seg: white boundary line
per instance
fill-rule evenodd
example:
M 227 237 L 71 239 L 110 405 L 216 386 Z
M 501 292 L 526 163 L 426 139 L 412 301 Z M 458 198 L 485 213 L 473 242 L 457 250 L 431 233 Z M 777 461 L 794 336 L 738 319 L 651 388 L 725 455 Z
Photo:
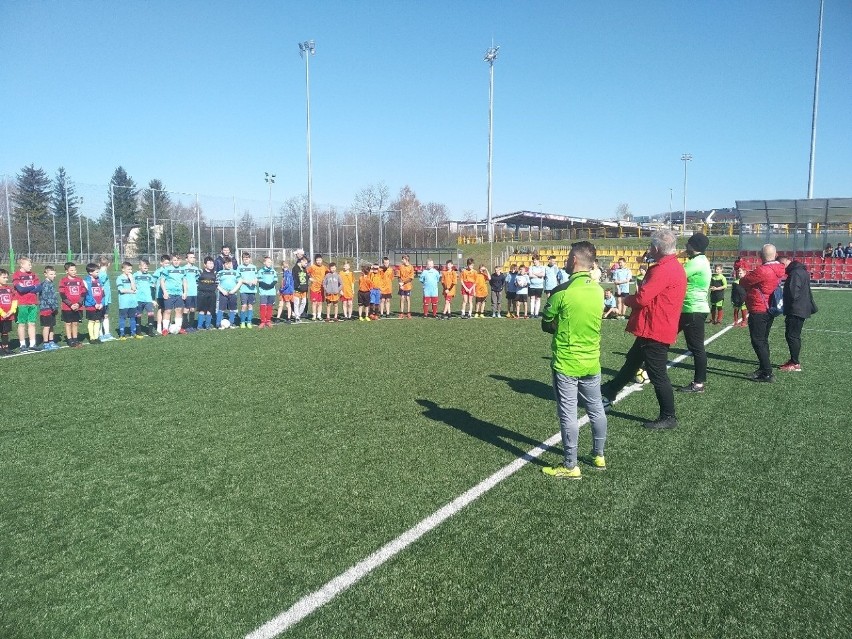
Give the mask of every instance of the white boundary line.
M 431 531 L 545 452 L 549 448 L 561 442 L 561 433 L 558 432 L 487 478 L 427 517 L 385 545 L 325 584 L 319 589 L 301 598 L 287 610 L 248 634 L 245 639 L 272 639 L 278 636 L 321 607 L 328 603 L 424 535 Z M 643 388 L 640 384 L 633 384 L 624 389 L 616 398 L 613 404 Z M 705 345 L 710 343 L 731 329 L 730 324 L 705 341 Z M 688 351 L 669 362 L 669 367 L 679 363 L 691 355 Z M 588 417 L 584 415 L 579 421 L 580 427 L 588 422 Z

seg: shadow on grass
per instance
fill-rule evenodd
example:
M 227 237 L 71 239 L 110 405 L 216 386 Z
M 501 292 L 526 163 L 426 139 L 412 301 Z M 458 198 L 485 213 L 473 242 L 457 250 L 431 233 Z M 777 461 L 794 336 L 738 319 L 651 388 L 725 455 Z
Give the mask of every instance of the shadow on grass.
M 554 395 L 552 386 L 536 380 L 528 379 L 516 379 L 496 374 L 492 374 L 488 376 L 496 380 L 505 382 L 515 393 L 532 395 L 541 399 L 550 400 L 554 400 Z
M 470 412 L 456 408 L 442 407 L 432 401 L 418 398 L 416 402 L 424 409 L 423 416 L 429 419 L 446 424 L 468 435 L 507 452 L 516 457 L 526 459 L 537 466 L 545 466 L 549 465 L 536 458 L 530 457 L 526 451 L 530 448 L 539 447 L 542 442 L 507 428 L 475 418 Z M 522 448 L 516 444 L 525 444 L 528 448 Z

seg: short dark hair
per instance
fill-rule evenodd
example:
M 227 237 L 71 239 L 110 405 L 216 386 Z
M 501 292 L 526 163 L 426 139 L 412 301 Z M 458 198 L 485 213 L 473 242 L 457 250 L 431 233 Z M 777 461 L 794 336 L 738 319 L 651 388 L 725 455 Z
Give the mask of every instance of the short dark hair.
M 8 277 L 9 273 L 6 269 L 0 268 L 0 275 L 4 275 Z
M 149 262 L 148 260 L 143 258 L 144 259 L 140 259 L 140 265 L 143 264 L 147 266 L 148 264 L 149 266 Z
M 94 273 L 94 272 L 99 270 L 99 265 L 93 262 L 91 262 L 86 265 L 86 270 L 88 274 Z
M 587 269 L 591 268 L 596 258 L 596 248 L 590 241 L 582 241 L 576 242 L 571 245 L 571 252 L 577 260 L 580 267 Z
M 64 264 L 64 268 L 66 271 L 71 267 L 75 267 L 76 265 L 73 261 L 69 261 Z
M 208 262 L 215 262 L 214 258 L 213 257 L 208 255 L 203 258 L 203 263 L 205 264 Z
M 48 265 L 44 267 L 44 272 L 50 271 L 54 271 L 55 273 L 55 267 L 51 265 Z
M 121 265 L 122 268 L 127 267 L 133 268 L 132 267 L 133 265 L 129 262 L 128 261 L 124 261 Z

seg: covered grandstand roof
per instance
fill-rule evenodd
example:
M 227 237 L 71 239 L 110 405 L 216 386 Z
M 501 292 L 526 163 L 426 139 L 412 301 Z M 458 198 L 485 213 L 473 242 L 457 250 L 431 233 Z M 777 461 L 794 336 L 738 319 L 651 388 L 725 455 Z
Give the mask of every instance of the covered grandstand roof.
M 497 216 L 492 218 L 493 224 L 505 224 L 511 226 L 528 226 L 532 227 L 545 226 L 552 229 L 567 229 L 579 227 L 599 227 L 616 228 L 620 227 L 629 228 L 637 228 L 639 223 L 626 221 L 603 220 L 592 218 L 582 218 L 548 213 L 550 214 L 524 210 Z
M 852 198 L 821 198 L 817 199 L 773 200 L 756 200 L 736 201 L 740 222 L 744 224 L 777 224 L 820 223 L 824 224 L 839 223 L 852 223 Z

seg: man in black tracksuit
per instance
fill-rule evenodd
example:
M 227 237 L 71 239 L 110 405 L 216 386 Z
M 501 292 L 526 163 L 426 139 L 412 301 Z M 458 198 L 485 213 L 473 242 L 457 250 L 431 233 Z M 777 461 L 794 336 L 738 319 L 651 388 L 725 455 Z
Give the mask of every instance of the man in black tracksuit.
M 810 276 L 805 266 L 800 261 L 783 258 L 779 260 L 785 265 L 786 279 L 783 286 L 783 312 L 785 316 L 785 336 L 790 352 L 790 360 L 779 368 L 782 372 L 801 372 L 802 368 L 799 361 L 801 346 L 801 334 L 804 321 L 817 311 L 813 298 L 810 286 Z

